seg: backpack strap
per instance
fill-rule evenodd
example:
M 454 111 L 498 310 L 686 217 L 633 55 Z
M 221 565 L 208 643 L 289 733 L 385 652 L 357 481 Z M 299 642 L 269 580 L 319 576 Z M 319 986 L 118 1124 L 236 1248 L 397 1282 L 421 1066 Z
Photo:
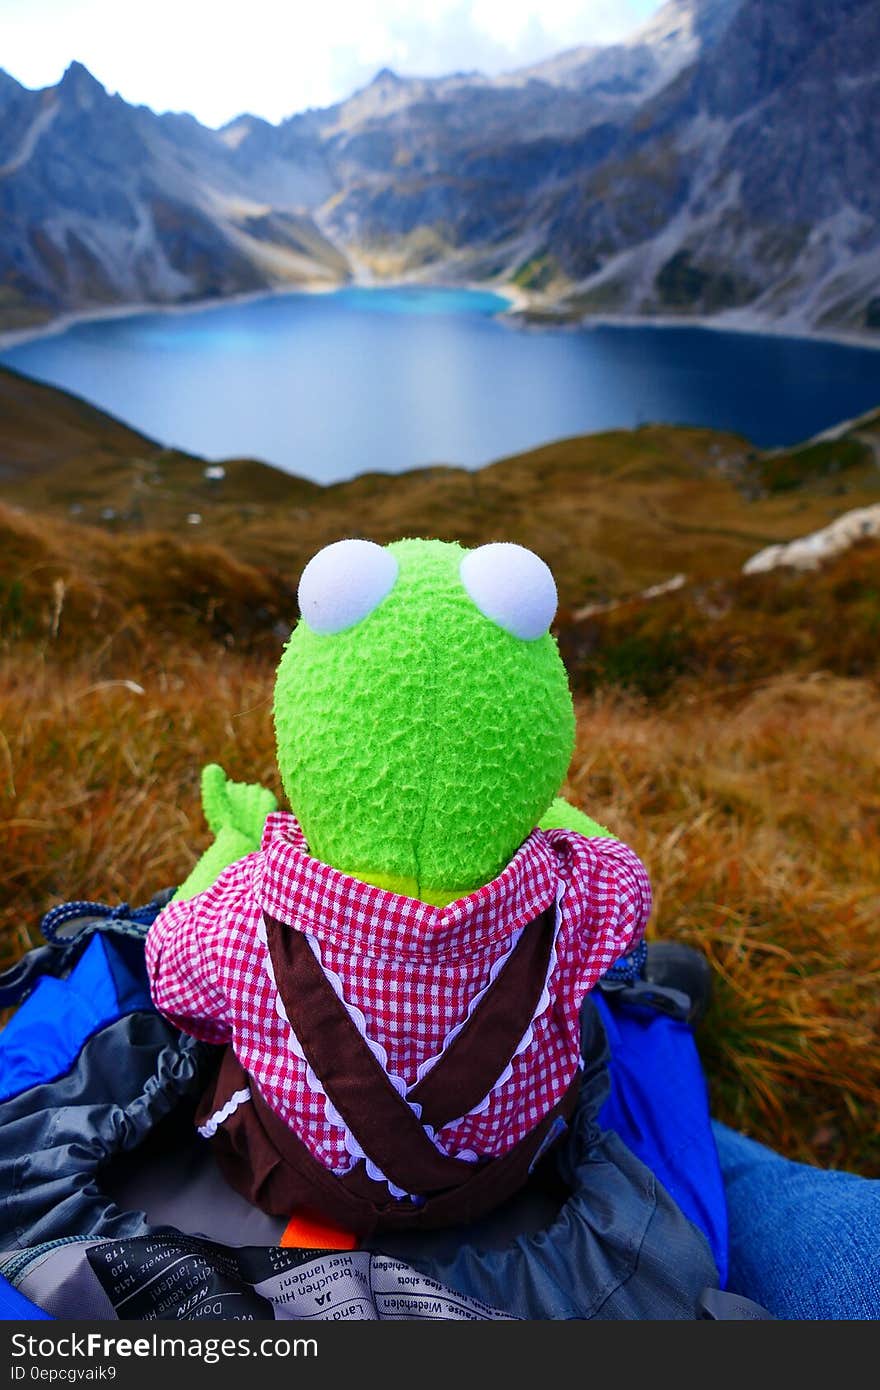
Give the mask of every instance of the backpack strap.
M 128 936 L 138 940 L 144 940 L 154 920 L 170 899 L 174 890 L 168 889 L 156 894 L 146 906 L 131 908 L 127 902 L 114 906 L 90 900 L 76 900 L 57 905 L 43 916 L 39 927 L 44 937 L 51 945 L 76 943 L 97 931 Z
M 88 942 L 95 933 L 144 941 L 152 923 L 175 891 L 169 888 L 158 893 L 146 906 L 131 908 L 126 902 L 114 907 L 98 902 L 79 900 L 58 905 L 45 914 L 40 923 L 40 929 L 47 944 L 33 948 L 6 970 L 0 971 L 0 1010 L 22 1003 L 44 977 L 62 978 L 72 969 Z
M 405 1099 L 392 1084 L 332 988 L 302 931 L 265 915 L 268 946 L 282 1005 L 306 1058 L 338 1112 L 367 1155 L 392 1182 L 409 1192 L 427 1193 L 455 1186 L 474 1174 L 475 1164 L 441 1154 L 424 1127 L 439 1128 L 479 1103 L 501 1076 L 530 1022 L 543 989 L 553 941 L 556 910 L 552 908 L 525 929 L 513 952 L 478 1006 L 444 1054 Z

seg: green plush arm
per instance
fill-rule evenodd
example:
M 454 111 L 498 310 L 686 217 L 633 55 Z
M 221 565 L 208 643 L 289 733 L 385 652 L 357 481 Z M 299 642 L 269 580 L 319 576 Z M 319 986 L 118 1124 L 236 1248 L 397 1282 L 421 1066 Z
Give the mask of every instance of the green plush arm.
M 206 821 L 215 836 L 214 841 L 202 855 L 175 894 L 174 901 L 190 899 L 211 886 L 223 870 L 232 863 L 259 848 L 266 817 L 278 808 L 276 799 L 271 791 L 257 784 L 234 783 L 228 780 L 222 768 L 214 763 L 203 768 L 201 778 L 202 805 Z
M 611 832 L 587 816 L 583 811 L 567 802 L 564 798 L 559 797 L 555 799 L 537 824 L 540 829 L 569 829 L 589 838 L 604 837 L 613 838 Z

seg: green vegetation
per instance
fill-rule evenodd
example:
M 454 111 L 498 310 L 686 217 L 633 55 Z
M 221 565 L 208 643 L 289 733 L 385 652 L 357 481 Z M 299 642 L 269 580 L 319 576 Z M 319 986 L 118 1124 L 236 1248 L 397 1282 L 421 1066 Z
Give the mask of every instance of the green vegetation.
M 745 280 L 738 279 L 727 270 L 716 270 L 694 264 L 691 251 L 678 251 L 661 268 L 656 277 L 656 286 L 661 304 L 671 308 L 686 309 L 699 308 L 708 314 L 749 302 L 754 297 L 755 287 Z
M 780 492 L 803 488 L 805 484 L 829 478 L 837 478 L 842 474 L 869 467 L 872 461 L 872 451 L 867 444 L 856 438 L 845 438 L 841 440 L 819 442 L 796 449 L 765 454 L 753 461 L 751 473 L 768 492 Z
M 545 290 L 555 281 L 561 278 L 561 272 L 557 261 L 552 255 L 542 254 L 531 258 L 523 263 L 512 277 L 513 283 L 523 289 L 539 292 Z

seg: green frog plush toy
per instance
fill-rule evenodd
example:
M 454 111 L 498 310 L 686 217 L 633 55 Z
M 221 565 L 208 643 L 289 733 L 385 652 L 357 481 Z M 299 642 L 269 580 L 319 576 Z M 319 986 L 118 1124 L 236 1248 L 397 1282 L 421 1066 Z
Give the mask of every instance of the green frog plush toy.
M 550 627 L 558 598 L 545 562 L 520 546 L 496 543 L 471 550 L 440 541 L 405 540 L 386 546 L 351 539 L 324 548 L 306 566 L 299 587 L 301 618 L 282 656 L 275 685 L 274 714 L 279 769 L 292 814 L 277 812 L 272 794 L 262 787 L 230 782 L 216 765 L 202 773 L 203 805 L 215 840 L 150 932 L 147 953 L 155 1004 L 186 1031 L 227 1051 L 197 1119 L 233 1186 L 275 1215 L 307 1208 L 357 1231 L 468 1220 L 515 1192 L 541 1151 L 563 1131 L 576 1095 L 580 1065 L 578 1015 L 585 994 L 643 932 L 651 901 L 645 871 L 633 852 L 557 794 L 572 755 L 575 719 L 566 676 Z

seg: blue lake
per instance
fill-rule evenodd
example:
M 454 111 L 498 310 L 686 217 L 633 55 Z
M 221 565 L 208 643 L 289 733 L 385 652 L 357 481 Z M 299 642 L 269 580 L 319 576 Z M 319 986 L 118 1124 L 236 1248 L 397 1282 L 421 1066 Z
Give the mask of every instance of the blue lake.
M 880 404 L 880 352 L 815 341 L 684 328 L 614 327 L 515 330 L 498 317 L 506 302 L 490 293 L 444 289 L 345 289 L 332 294 L 286 294 L 183 313 L 144 313 L 92 321 L 0 351 L 0 362 L 78 394 L 160 441 L 214 459 L 246 454 L 325 483 L 371 470 L 399 472 L 427 463 L 472 466 L 564 436 L 655 421 L 700 424 L 741 432 L 763 447 L 793 443 Z

